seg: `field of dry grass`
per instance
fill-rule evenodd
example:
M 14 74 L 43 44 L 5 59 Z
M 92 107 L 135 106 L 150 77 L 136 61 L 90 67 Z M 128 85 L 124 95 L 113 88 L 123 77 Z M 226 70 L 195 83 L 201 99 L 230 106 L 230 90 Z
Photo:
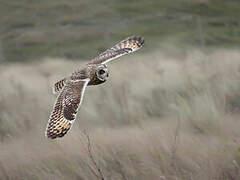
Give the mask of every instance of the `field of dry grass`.
M 15 64 L 1 65 L 0 70 L 0 119 L 0 179 L 32 179 L 40 180 L 45 179 L 69 179 L 88 180 L 96 178 L 87 165 L 93 166 L 88 154 L 86 138 L 83 134 L 83 130 L 87 131 L 91 139 L 93 154 L 103 173 L 106 180 L 144 180 L 148 179 L 157 180 L 236 180 L 240 179 L 240 63 L 240 53 L 236 50 L 227 50 L 221 49 L 210 51 L 201 51 L 197 49 L 189 49 L 184 51 L 156 49 L 152 54 L 137 53 L 110 64 L 110 77 L 107 83 L 96 87 L 87 87 L 83 103 L 74 126 L 68 135 L 61 139 L 55 140 L 49 140 L 44 137 L 45 127 L 56 96 L 52 94 L 51 86 L 55 81 L 72 72 L 80 62 L 63 59 L 47 58 L 43 61 L 30 64 Z

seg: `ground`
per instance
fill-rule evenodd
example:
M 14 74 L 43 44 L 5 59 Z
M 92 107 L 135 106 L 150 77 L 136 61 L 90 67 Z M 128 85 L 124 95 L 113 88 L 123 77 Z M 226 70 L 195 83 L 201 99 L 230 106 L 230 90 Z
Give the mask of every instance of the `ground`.
M 193 48 L 183 52 L 174 49 L 170 50 L 176 54 L 172 55 L 160 48 L 158 50 L 144 55 L 136 53 L 120 59 L 110 64 L 110 78 L 104 85 L 87 87 L 83 102 L 73 128 L 64 138 L 56 140 L 47 140 L 44 135 L 46 124 L 56 97 L 51 91 L 51 87 L 54 82 L 70 72 L 80 64 L 67 59 L 49 58 L 28 65 L 16 63 L 0 66 L 0 79 L 5 85 L 1 87 L 0 110 L 1 136 L 0 176 L 4 179 L 16 179 L 20 177 L 24 179 L 95 179 L 87 164 L 93 166 L 87 152 L 87 142 L 83 132 L 87 131 L 90 137 L 94 156 L 106 179 L 164 179 L 225 180 L 240 179 L 239 172 L 240 154 L 239 150 L 240 128 L 239 116 L 240 98 L 239 72 L 240 64 L 239 60 L 240 54 L 237 50 L 218 49 L 208 52 Z
M 87 0 L 50 0 L 33 1 L 27 0 L 0 0 L 0 81 L 0 179 L 14 180 L 19 179 L 30 180 L 55 179 L 66 180 L 70 179 L 83 180 L 96 179 L 89 166 L 94 167 L 89 155 L 87 139 L 83 132 L 87 132 L 90 137 L 93 155 L 103 174 L 105 180 L 147 180 L 240 180 L 240 82 L 240 55 L 239 51 L 240 35 L 239 21 L 240 11 L 240 2 L 236 0 L 120 0 Z M 110 79 L 102 85 L 87 87 L 82 104 L 73 127 L 65 137 L 57 140 L 48 140 L 44 135 L 48 119 L 57 96 L 52 94 L 52 87 L 55 82 L 61 79 L 108 47 L 133 34 L 145 36 L 145 44 L 142 49 L 109 64 Z

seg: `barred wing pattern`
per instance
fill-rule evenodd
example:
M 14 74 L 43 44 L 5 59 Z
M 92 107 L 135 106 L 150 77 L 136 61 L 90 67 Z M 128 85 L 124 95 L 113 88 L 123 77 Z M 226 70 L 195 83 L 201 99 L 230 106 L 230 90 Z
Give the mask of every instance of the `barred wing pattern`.
M 72 81 L 67 82 L 62 91 L 59 95 L 57 99 L 50 117 L 47 127 L 46 132 L 46 136 L 49 138 L 54 139 L 58 137 L 62 137 L 68 132 L 75 120 L 78 109 L 81 104 L 83 97 L 85 89 L 89 81 L 89 79 L 84 80 Z
M 100 54 L 100 55 L 93 59 L 92 64 L 104 64 L 112 60 L 124 55 L 135 51 L 139 49 L 143 46 L 144 42 L 144 38 L 142 37 L 136 36 L 132 36 L 120 42 L 111 48 Z

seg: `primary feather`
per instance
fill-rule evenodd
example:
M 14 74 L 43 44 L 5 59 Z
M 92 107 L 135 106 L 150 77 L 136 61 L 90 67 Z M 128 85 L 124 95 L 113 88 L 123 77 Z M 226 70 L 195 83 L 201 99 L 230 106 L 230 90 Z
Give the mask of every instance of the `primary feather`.
M 53 139 L 55 138 L 64 136 L 68 131 L 71 127 L 75 120 L 78 109 L 81 104 L 85 89 L 89 81 L 90 80 L 84 80 L 80 81 L 69 81 L 64 87 L 57 99 L 52 112 L 50 116 L 46 131 L 46 136 L 49 138 Z
M 124 55 L 128 54 L 137 50 L 141 48 L 144 44 L 144 38 L 139 36 L 131 36 L 120 42 L 116 44 L 116 45 L 102 53 L 100 55 L 93 59 L 91 63 L 96 64 L 103 64 L 107 63 L 112 60 Z

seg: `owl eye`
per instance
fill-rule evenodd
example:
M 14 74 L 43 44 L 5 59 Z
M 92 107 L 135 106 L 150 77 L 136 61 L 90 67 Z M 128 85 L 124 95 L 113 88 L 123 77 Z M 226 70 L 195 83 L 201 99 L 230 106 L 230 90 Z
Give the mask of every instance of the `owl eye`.
M 100 75 L 103 75 L 105 72 L 105 70 L 101 69 L 99 72 Z
M 135 48 L 139 47 L 139 44 L 135 43 L 133 43 L 133 47 Z

